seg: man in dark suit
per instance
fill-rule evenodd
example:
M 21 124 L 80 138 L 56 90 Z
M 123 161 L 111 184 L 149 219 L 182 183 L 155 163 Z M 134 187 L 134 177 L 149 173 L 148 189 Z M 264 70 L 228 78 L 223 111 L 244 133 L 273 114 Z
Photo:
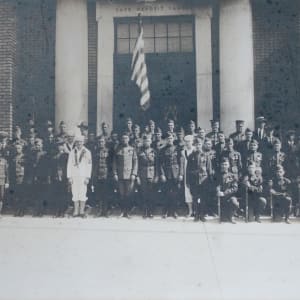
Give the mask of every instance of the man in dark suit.
M 263 140 L 266 136 L 266 132 L 265 128 L 266 124 L 266 119 L 262 116 L 260 116 L 256 118 L 256 128 L 254 132 L 254 137 L 259 143 L 263 141 Z
M 245 136 L 244 127 L 245 121 L 241 120 L 236 120 L 236 131 L 229 136 L 234 142 L 236 148 L 238 148 L 240 143 L 245 140 L 246 137 Z

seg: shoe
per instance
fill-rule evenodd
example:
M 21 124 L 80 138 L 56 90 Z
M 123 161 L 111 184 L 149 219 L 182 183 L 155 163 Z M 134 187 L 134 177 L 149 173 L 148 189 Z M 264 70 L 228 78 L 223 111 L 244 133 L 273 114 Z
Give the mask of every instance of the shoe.
M 285 218 L 285 223 L 287 224 L 291 224 L 290 219 L 289 218 Z
M 147 218 L 147 214 L 143 214 L 142 218 L 143 216 L 143 219 L 145 219 Z
M 237 223 L 231 218 L 230 221 L 230 223 L 235 224 Z
M 73 214 L 72 217 L 75 218 L 81 216 L 78 214 Z
M 168 218 L 167 217 L 167 214 L 163 214 L 162 217 L 164 219 Z
M 124 213 L 123 216 L 125 218 L 130 219 L 130 217 L 128 213 Z
M 206 222 L 206 221 L 205 217 L 200 217 L 200 219 L 202 222 Z
M 153 218 L 154 217 L 153 214 L 148 214 L 149 219 L 150 218 Z
M 260 217 L 255 217 L 255 220 L 257 223 L 261 223 Z
M 175 219 L 179 218 L 178 217 L 176 213 L 175 213 L 171 216 Z
M 194 222 L 197 222 L 201 219 L 199 217 L 195 216 L 194 218 Z

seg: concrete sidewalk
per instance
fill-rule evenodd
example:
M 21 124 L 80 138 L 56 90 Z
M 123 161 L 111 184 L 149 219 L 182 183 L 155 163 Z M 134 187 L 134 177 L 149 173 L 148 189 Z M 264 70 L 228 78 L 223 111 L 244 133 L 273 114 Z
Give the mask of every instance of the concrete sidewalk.
M 13 299 L 25 300 L 30 299 L 73 299 L 126 299 L 130 300 L 141 299 L 206 299 L 285 299 L 300 299 L 300 290 L 298 286 L 300 270 L 300 225 L 297 221 L 290 225 L 283 223 L 241 223 L 234 225 L 211 221 L 204 224 L 181 218 L 179 220 L 155 218 L 151 220 L 143 220 L 137 216 L 130 220 L 118 218 L 102 219 L 97 218 L 79 219 L 55 219 L 48 217 L 37 219 L 31 217 L 17 218 L 6 216 L 0 220 L 0 280 L 1 284 L 0 299 L 6 300 Z

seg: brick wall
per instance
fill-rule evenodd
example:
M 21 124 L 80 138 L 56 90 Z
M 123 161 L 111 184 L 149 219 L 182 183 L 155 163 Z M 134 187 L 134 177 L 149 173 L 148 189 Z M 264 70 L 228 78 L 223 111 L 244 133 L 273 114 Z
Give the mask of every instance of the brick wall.
M 256 115 L 264 115 L 276 125 L 283 128 L 298 128 L 300 123 L 300 107 L 299 103 L 300 87 L 300 61 L 299 54 L 300 18 L 299 14 L 300 10 L 300 2 L 280 0 L 275 1 L 269 0 L 253 0 L 253 7 L 254 52 L 255 66 L 255 81 Z
M 88 112 L 89 126 L 90 130 L 94 132 L 96 131 L 97 117 L 97 38 L 98 30 L 97 32 L 96 11 L 96 1 L 89 1 L 88 4 Z
M 15 70 L 16 60 L 16 8 L 14 0 L 0 0 L 0 130 L 4 130 L 11 134 L 12 127 L 13 109 L 13 104 L 15 97 L 15 93 L 16 89 L 15 82 L 16 68 Z
M 48 119 L 54 120 L 54 97 L 55 81 L 54 77 L 55 57 L 55 26 L 56 4 L 55 0 L 18 0 L 17 13 L 18 22 L 17 31 L 17 39 L 18 43 L 17 52 L 17 91 L 15 109 L 15 123 L 23 126 L 29 118 L 34 118 L 37 124 L 42 124 Z

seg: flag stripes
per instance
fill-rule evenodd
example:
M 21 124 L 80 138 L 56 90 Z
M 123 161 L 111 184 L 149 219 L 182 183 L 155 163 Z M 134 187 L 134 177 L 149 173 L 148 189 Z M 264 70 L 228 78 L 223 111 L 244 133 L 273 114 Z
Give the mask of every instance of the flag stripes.
M 141 93 L 140 104 L 143 110 L 145 110 L 149 108 L 150 104 L 150 97 L 149 84 L 147 74 L 147 68 L 145 60 L 144 48 L 143 29 L 143 28 L 140 24 L 140 32 L 134 48 L 133 51 L 132 61 L 131 65 L 132 73 L 131 80 L 134 81 L 139 88 Z

